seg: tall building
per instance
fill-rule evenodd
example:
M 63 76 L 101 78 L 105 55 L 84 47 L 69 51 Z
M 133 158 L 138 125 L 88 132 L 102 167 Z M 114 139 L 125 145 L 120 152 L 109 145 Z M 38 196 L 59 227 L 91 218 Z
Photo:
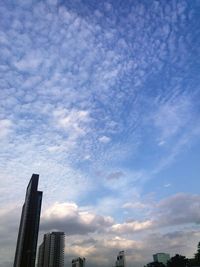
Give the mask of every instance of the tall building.
M 38 259 L 38 267 L 64 267 L 64 232 L 51 232 L 53 233 L 48 233 L 44 235 L 43 241 L 41 245 L 39 246 Z
M 84 258 L 79 257 L 77 258 L 72 260 L 72 267 L 85 267 L 85 258 L 83 257 Z
M 37 267 L 39 267 L 43 266 L 44 258 L 44 241 L 39 247 L 38 254 L 38 258 Z
M 157 253 L 153 255 L 153 258 L 154 262 L 159 262 L 165 264 L 163 265 L 167 265 L 167 263 L 170 259 L 170 255 L 166 253 Z
M 39 178 L 39 174 L 33 174 L 27 187 L 24 205 L 23 205 L 21 217 L 19 230 L 16 249 L 14 263 L 14 267 L 35 267 L 35 261 L 37 244 L 39 227 L 40 215 L 42 199 L 42 192 L 38 191 L 37 192 Z
M 125 252 L 124 251 L 120 251 L 118 254 L 117 259 L 115 266 L 118 267 L 126 267 L 125 254 Z

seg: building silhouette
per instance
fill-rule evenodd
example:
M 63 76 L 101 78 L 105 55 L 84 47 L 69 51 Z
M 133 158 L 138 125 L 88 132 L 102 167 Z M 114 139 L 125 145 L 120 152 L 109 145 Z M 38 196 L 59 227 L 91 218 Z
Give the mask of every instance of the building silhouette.
M 166 253 L 157 253 L 153 255 L 153 258 L 154 262 L 158 262 L 162 263 L 166 266 L 168 261 L 170 260 L 170 255 Z
M 72 260 L 72 267 L 85 267 L 85 258 L 83 257 L 84 258 L 79 257 L 77 258 Z
M 51 232 L 53 233 L 48 233 L 44 235 L 42 244 L 39 246 L 38 257 L 38 267 L 64 267 L 64 232 Z
M 42 199 L 42 192 L 38 191 L 37 192 L 39 178 L 39 174 L 33 174 L 27 187 L 24 205 L 23 205 L 18 236 L 16 249 L 14 263 L 14 267 L 35 267 L 35 261 L 37 245 L 38 233 L 39 227 L 40 215 Z
M 149 263 L 144 267 L 166 267 L 163 263 L 159 262 L 155 262 L 157 261 Z
M 117 259 L 115 266 L 118 267 L 126 267 L 125 254 L 125 252 L 124 251 L 120 251 L 118 254 Z

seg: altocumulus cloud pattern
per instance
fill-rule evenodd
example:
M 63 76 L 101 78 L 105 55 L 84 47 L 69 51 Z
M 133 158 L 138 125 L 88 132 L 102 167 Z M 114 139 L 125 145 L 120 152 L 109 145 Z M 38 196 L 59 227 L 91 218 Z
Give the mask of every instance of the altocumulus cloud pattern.
M 0 233 L 0 267 L 12 267 L 21 204 L 23 201 L 24 191 L 31 173 L 40 173 L 41 181 L 41 189 L 44 193 L 44 202 L 41 221 L 41 236 L 46 232 L 57 228 L 66 232 L 66 262 L 76 255 L 88 257 L 87 266 L 111 266 L 119 249 L 126 250 L 128 265 L 140 266 L 151 260 L 151 255 L 159 250 L 181 253 L 191 256 L 200 237 L 197 225 L 200 221 L 199 213 L 200 199 L 197 189 L 199 185 L 197 174 L 199 170 L 197 158 L 200 148 L 198 137 L 200 133 L 199 108 L 199 86 L 200 34 L 199 1 L 173 0 L 166 1 L 156 0 L 133 1 L 57 0 L 42 1 L 30 0 L 3 0 L 0 4 L 0 139 L 1 146 L 0 157 L 0 218 L 1 222 Z

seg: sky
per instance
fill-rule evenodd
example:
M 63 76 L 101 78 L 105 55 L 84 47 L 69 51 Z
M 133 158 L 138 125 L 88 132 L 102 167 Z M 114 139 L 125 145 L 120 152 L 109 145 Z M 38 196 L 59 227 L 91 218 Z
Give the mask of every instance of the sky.
M 192 258 L 200 238 L 200 181 L 199 177 L 200 129 L 200 1 L 196 0 L 105 0 L 0 0 L 0 185 L 0 267 L 11 267 L 13 263 L 22 204 L 24 200 L 26 187 L 33 173 L 40 174 L 39 190 L 44 191 L 40 224 L 39 243 L 45 233 L 55 230 L 60 230 L 66 232 L 65 245 L 65 264 L 69 267 L 72 259 L 79 256 L 85 256 L 87 267 L 112 267 L 120 250 L 125 250 L 127 267 L 139 267 L 153 260 L 151 255 L 158 252 L 167 252 L 172 256 L 179 253 Z

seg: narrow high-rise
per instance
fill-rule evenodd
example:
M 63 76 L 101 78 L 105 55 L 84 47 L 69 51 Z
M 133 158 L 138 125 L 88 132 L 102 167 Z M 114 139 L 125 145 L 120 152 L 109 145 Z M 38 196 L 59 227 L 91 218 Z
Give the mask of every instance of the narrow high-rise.
M 27 187 L 24 205 L 23 205 L 18 236 L 16 249 L 14 263 L 14 267 L 35 267 L 35 263 L 37 244 L 39 227 L 42 198 L 42 192 L 37 190 L 38 186 L 39 176 L 38 174 L 33 174 Z
M 124 251 L 120 251 L 117 257 L 117 260 L 115 266 L 118 267 L 126 267 L 125 254 L 125 252 Z
M 39 246 L 38 259 L 38 263 L 37 267 L 64 267 L 64 232 L 51 232 L 53 233 L 48 233 L 44 235 L 43 241 L 41 245 Z
M 83 257 L 84 258 L 79 257 L 77 258 L 72 260 L 72 267 L 85 267 L 85 258 Z

